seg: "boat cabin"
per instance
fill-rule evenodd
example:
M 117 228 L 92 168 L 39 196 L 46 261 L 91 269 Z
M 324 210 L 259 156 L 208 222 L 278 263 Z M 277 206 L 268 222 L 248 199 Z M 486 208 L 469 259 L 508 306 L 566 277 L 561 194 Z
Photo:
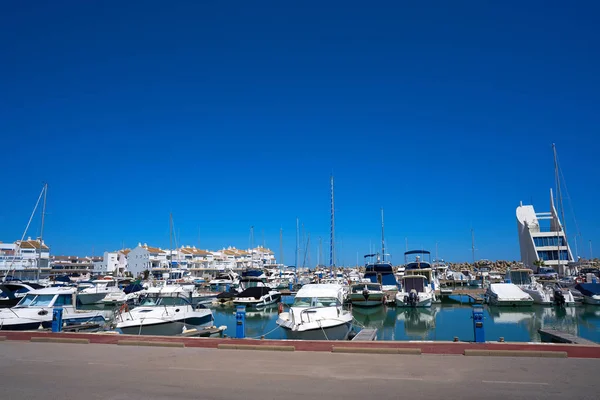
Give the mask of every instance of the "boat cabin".
M 303 286 L 296 295 L 292 307 L 332 307 L 341 306 L 343 303 L 343 291 L 341 285 L 331 284 L 309 284 Z
M 382 291 L 382 288 L 380 284 L 368 283 L 358 283 L 351 286 L 351 293 L 362 293 L 366 290 L 370 292 Z
M 74 299 L 75 295 L 75 288 L 43 288 L 45 289 L 34 290 L 27 293 L 15 307 L 17 308 L 34 307 L 54 307 L 73 306 L 75 303 Z
M 418 293 L 425 292 L 425 287 L 427 287 L 429 283 L 427 277 L 423 275 L 419 275 L 415 274 L 416 275 L 405 275 L 401 280 L 401 284 L 403 292 L 409 293 L 413 289 Z
M 522 285 L 528 285 L 532 283 L 531 277 L 534 272 L 530 269 L 514 269 L 516 270 L 511 270 L 507 272 L 507 278 L 511 280 L 509 282 L 519 286 Z

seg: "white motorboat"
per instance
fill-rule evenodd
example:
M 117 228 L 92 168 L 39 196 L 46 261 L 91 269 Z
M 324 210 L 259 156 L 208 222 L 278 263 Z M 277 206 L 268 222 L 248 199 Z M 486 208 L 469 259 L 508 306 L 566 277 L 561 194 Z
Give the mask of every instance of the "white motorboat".
M 244 290 L 234 296 L 232 300 L 234 305 L 244 305 L 248 307 L 264 307 L 279 302 L 281 298 L 281 293 L 265 284 L 262 278 L 254 277 L 243 277 L 240 282 L 240 288 Z
M 0 282 L 0 308 L 9 308 L 14 306 L 30 291 L 44 288 L 45 287 L 36 283 L 26 283 L 11 281 L 6 282 Z
M 198 328 L 213 325 L 213 316 L 211 310 L 200 306 L 193 308 L 190 299 L 190 293 L 181 287 L 172 286 L 148 288 L 139 306 L 131 310 L 124 309 L 116 317 L 117 323 L 116 327 L 125 334 L 146 335 L 174 335 L 182 333 L 185 329 Z
M 63 324 L 68 325 L 88 323 L 94 322 L 103 324 L 106 320 L 103 314 L 98 311 L 93 312 L 76 310 L 75 305 L 75 301 L 76 289 L 72 287 L 53 287 L 29 291 L 14 308 L 0 310 L 0 330 L 34 330 L 40 328 L 52 328 L 53 309 L 59 307 L 63 309 Z
M 279 302 L 281 298 L 281 293 L 278 291 L 267 286 L 256 286 L 252 287 L 249 287 L 244 290 L 233 298 L 233 305 L 244 305 L 247 307 L 264 307 Z
M 127 286 L 121 291 L 117 291 L 107 294 L 105 298 L 101 302 L 105 304 L 112 304 L 110 305 L 118 304 L 134 302 L 141 296 L 145 293 L 144 287 L 140 283 L 135 283 Z
M 396 296 L 396 305 L 399 307 L 430 307 L 435 299 L 435 294 L 429 283 L 426 275 L 418 274 L 404 275 L 400 281 L 400 289 Z M 422 273 L 432 273 L 430 269 L 426 270 L 421 270 Z
M 384 304 L 385 297 L 381 284 L 371 283 L 355 283 L 350 288 L 349 300 L 353 306 L 366 307 L 378 306 Z
M 528 306 L 532 305 L 534 301 L 532 297 L 519 288 L 517 285 L 510 283 L 491 283 L 486 292 L 486 296 L 490 305 L 499 306 Z
M 102 279 L 78 284 L 79 291 L 77 299 L 80 304 L 85 305 L 95 304 L 101 302 L 107 295 L 115 293 L 116 294 L 122 294 L 122 291 L 118 287 L 115 280 L 111 279 Z
M 276 323 L 284 329 L 287 338 L 292 339 L 321 340 L 345 340 L 352 328 L 352 314 L 343 308 L 343 290 L 341 285 L 331 284 L 309 284 L 304 286 L 299 290 L 289 311 L 281 313 Z
M 213 279 L 209 281 L 210 288 L 214 291 L 223 291 L 228 287 L 232 289 L 238 286 L 239 282 L 239 275 L 231 270 L 224 272 L 219 274 Z
M 533 271 L 529 269 L 515 269 L 513 270 L 508 270 L 506 274 L 507 281 L 516 285 L 523 291 L 531 296 L 535 304 L 548 305 L 554 305 L 552 304 L 571 306 L 575 305 L 575 300 L 573 294 L 567 289 L 563 290 L 559 288 L 554 288 L 550 286 L 545 286 L 538 282 L 533 275 Z

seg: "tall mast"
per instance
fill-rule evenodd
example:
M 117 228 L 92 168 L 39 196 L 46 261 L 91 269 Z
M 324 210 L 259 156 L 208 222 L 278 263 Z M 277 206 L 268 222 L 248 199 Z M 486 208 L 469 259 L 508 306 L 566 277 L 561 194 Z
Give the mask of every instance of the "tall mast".
M 319 247 L 318 256 L 318 260 L 317 264 L 318 266 L 323 264 L 323 252 L 322 243 L 322 239 L 323 238 L 319 237 Z
M 335 220 L 334 197 L 334 178 L 332 174 L 330 178 L 331 192 L 331 215 L 330 238 L 330 272 L 332 273 L 333 269 L 335 266 Z
M 382 262 L 386 261 L 385 260 L 385 249 L 384 230 L 384 211 L 382 207 L 381 209 L 381 231 L 382 251 Z
M 299 245 L 299 220 L 300 219 L 296 218 L 296 240 L 295 259 L 295 265 L 296 271 L 298 267 Z
M 170 235 L 169 233 L 170 241 L 170 261 L 169 266 L 171 270 L 173 267 L 173 220 L 172 213 L 170 213 L 169 221 L 170 227 Z
M 475 247 L 474 236 L 474 232 L 473 228 L 471 228 L 472 244 L 472 255 L 473 267 L 475 264 Z
M 251 226 L 250 229 L 250 254 L 251 258 L 250 267 L 254 267 L 254 226 Z
M 39 282 L 40 277 L 41 269 L 42 249 L 43 243 L 43 235 L 45 215 L 47 192 L 48 186 L 46 182 L 44 185 L 43 191 L 44 195 L 43 200 L 43 204 L 41 216 L 40 240 L 39 243 L 39 251 L 37 275 L 37 279 Z
M 564 214 L 564 209 L 562 199 L 562 193 L 560 181 L 560 173 L 558 163 L 556 148 L 554 142 L 552 145 L 554 158 L 555 176 L 556 185 L 557 193 L 557 204 L 560 208 L 560 212 L 562 221 L 562 224 L 557 225 L 562 228 L 564 235 L 565 240 L 565 244 L 568 248 L 567 234 L 566 227 L 566 222 Z M 561 253 L 560 248 L 561 244 L 560 237 L 558 239 L 557 237 L 558 251 L 557 257 L 558 255 L 557 267 L 560 267 L 561 263 Z M 567 251 L 567 262 L 568 260 L 568 249 Z M 559 235 L 559 233 L 556 234 Z
M 590 257 L 590 260 L 594 259 L 593 258 L 592 246 L 592 242 L 593 241 L 589 240 Z
M 284 264 L 283 245 L 283 231 L 281 227 L 280 229 L 279 242 L 279 250 L 280 262 L 282 268 Z

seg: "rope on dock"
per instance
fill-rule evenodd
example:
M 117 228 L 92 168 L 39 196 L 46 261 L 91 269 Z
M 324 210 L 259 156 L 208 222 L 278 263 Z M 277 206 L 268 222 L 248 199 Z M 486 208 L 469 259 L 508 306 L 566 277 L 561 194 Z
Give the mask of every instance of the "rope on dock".
M 259 339 L 263 337 L 265 337 L 276 330 L 280 328 L 280 327 L 278 324 L 274 329 L 264 334 L 260 335 L 256 337 L 252 337 L 249 339 Z

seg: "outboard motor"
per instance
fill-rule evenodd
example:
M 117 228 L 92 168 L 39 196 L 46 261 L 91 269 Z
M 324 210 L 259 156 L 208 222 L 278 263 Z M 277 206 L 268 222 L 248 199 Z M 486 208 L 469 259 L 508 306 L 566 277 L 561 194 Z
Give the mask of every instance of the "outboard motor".
M 369 291 L 366 289 L 365 288 L 362 292 L 362 294 L 366 301 L 367 300 L 368 300 L 369 295 Z
M 408 305 L 412 307 L 416 307 L 418 303 L 418 295 L 417 293 L 413 288 L 408 295 L 408 302 L 407 300 Z
M 561 289 L 555 289 L 554 294 L 554 302 L 556 306 L 563 307 L 565 304 L 565 297 Z

